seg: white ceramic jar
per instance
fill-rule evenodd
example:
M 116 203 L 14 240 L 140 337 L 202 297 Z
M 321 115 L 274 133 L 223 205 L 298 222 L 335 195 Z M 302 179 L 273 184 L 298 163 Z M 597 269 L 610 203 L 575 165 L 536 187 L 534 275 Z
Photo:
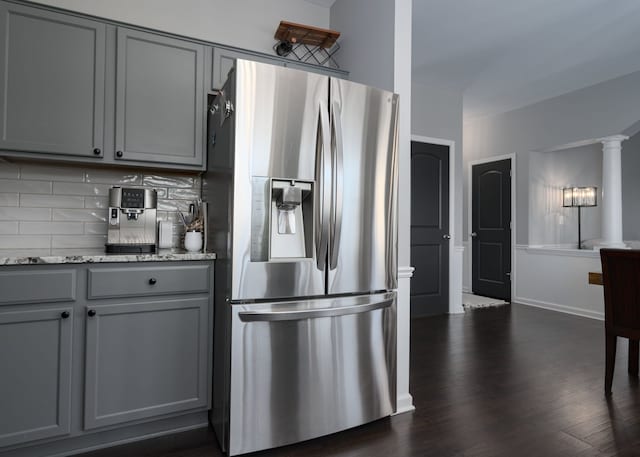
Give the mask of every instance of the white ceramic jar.
M 198 231 L 186 231 L 184 241 L 184 246 L 187 251 L 192 252 L 196 252 L 201 250 L 203 245 L 203 239 L 202 232 Z

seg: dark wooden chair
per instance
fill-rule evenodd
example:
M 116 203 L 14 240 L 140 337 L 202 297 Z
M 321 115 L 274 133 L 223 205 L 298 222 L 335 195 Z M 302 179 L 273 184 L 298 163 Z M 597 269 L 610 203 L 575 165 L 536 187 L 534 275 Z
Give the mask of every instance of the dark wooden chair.
M 606 360 L 605 377 L 605 393 L 610 395 L 615 363 L 617 336 L 629 338 L 629 352 L 628 371 L 630 375 L 638 376 L 640 329 L 640 250 L 610 249 L 602 249 L 600 252 L 603 276 L 605 311 Z

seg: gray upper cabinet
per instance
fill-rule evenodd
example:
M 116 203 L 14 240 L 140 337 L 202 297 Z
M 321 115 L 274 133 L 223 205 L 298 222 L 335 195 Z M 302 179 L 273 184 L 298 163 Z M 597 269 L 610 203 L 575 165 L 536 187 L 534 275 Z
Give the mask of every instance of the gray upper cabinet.
M 89 306 L 87 313 L 86 340 L 85 410 L 84 427 L 88 429 L 197 408 L 207 407 L 210 383 L 208 367 L 209 347 L 209 297 L 202 297 L 135 303 Z
M 199 166 L 203 165 L 205 101 L 204 78 L 204 46 L 195 43 L 120 27 L 117 33 L 116 120 L 115 149 L 115 160 L 157 163 L 167 163 Z
M 19 308 L 27 311 L 0 312 L 0 365 L 2 373 L 0 380 L 0 447 L 18 444 L 35 440 L 64 435 L 70 433 L 72 333 L 73 307 L 31 311 L 33 304 Z
M 103 147 L 105 75 L 105 24 L 68 15 L 32 8 L 10 3 L 0 3 L 0 121 L 0 149 L 79 156 L 101 157 Z

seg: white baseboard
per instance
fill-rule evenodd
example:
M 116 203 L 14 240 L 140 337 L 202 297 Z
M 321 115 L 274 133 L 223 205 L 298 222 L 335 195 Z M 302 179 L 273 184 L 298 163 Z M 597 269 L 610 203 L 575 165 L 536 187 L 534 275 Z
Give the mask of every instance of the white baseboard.
M 413 405 L 413 401 L 412 396 L 408 393 L 400 395 L 397 399 L 397 406 L 396 411 L 391 415 L 396 415 L 404 413 L 414 411 L 416 407 Z
M 599 320 L 604 320 L 604 313 L 586 310 L 579 308 L 551 303 L 537 300 L 520 297 L 515 297 L 512 302 L 525 305 L 564 313 Z

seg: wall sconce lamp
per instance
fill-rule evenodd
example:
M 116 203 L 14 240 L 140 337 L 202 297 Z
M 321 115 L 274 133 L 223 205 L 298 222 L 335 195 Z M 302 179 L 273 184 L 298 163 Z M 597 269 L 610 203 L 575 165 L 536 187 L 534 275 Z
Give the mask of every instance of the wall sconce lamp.
M 563 188 L 563 207 L 578 207 L 578 249 L 582 249 L 581 240 L 581 207 L 593 207 L 597 206 L 597 187 L 572 187 L 570 188 Z

